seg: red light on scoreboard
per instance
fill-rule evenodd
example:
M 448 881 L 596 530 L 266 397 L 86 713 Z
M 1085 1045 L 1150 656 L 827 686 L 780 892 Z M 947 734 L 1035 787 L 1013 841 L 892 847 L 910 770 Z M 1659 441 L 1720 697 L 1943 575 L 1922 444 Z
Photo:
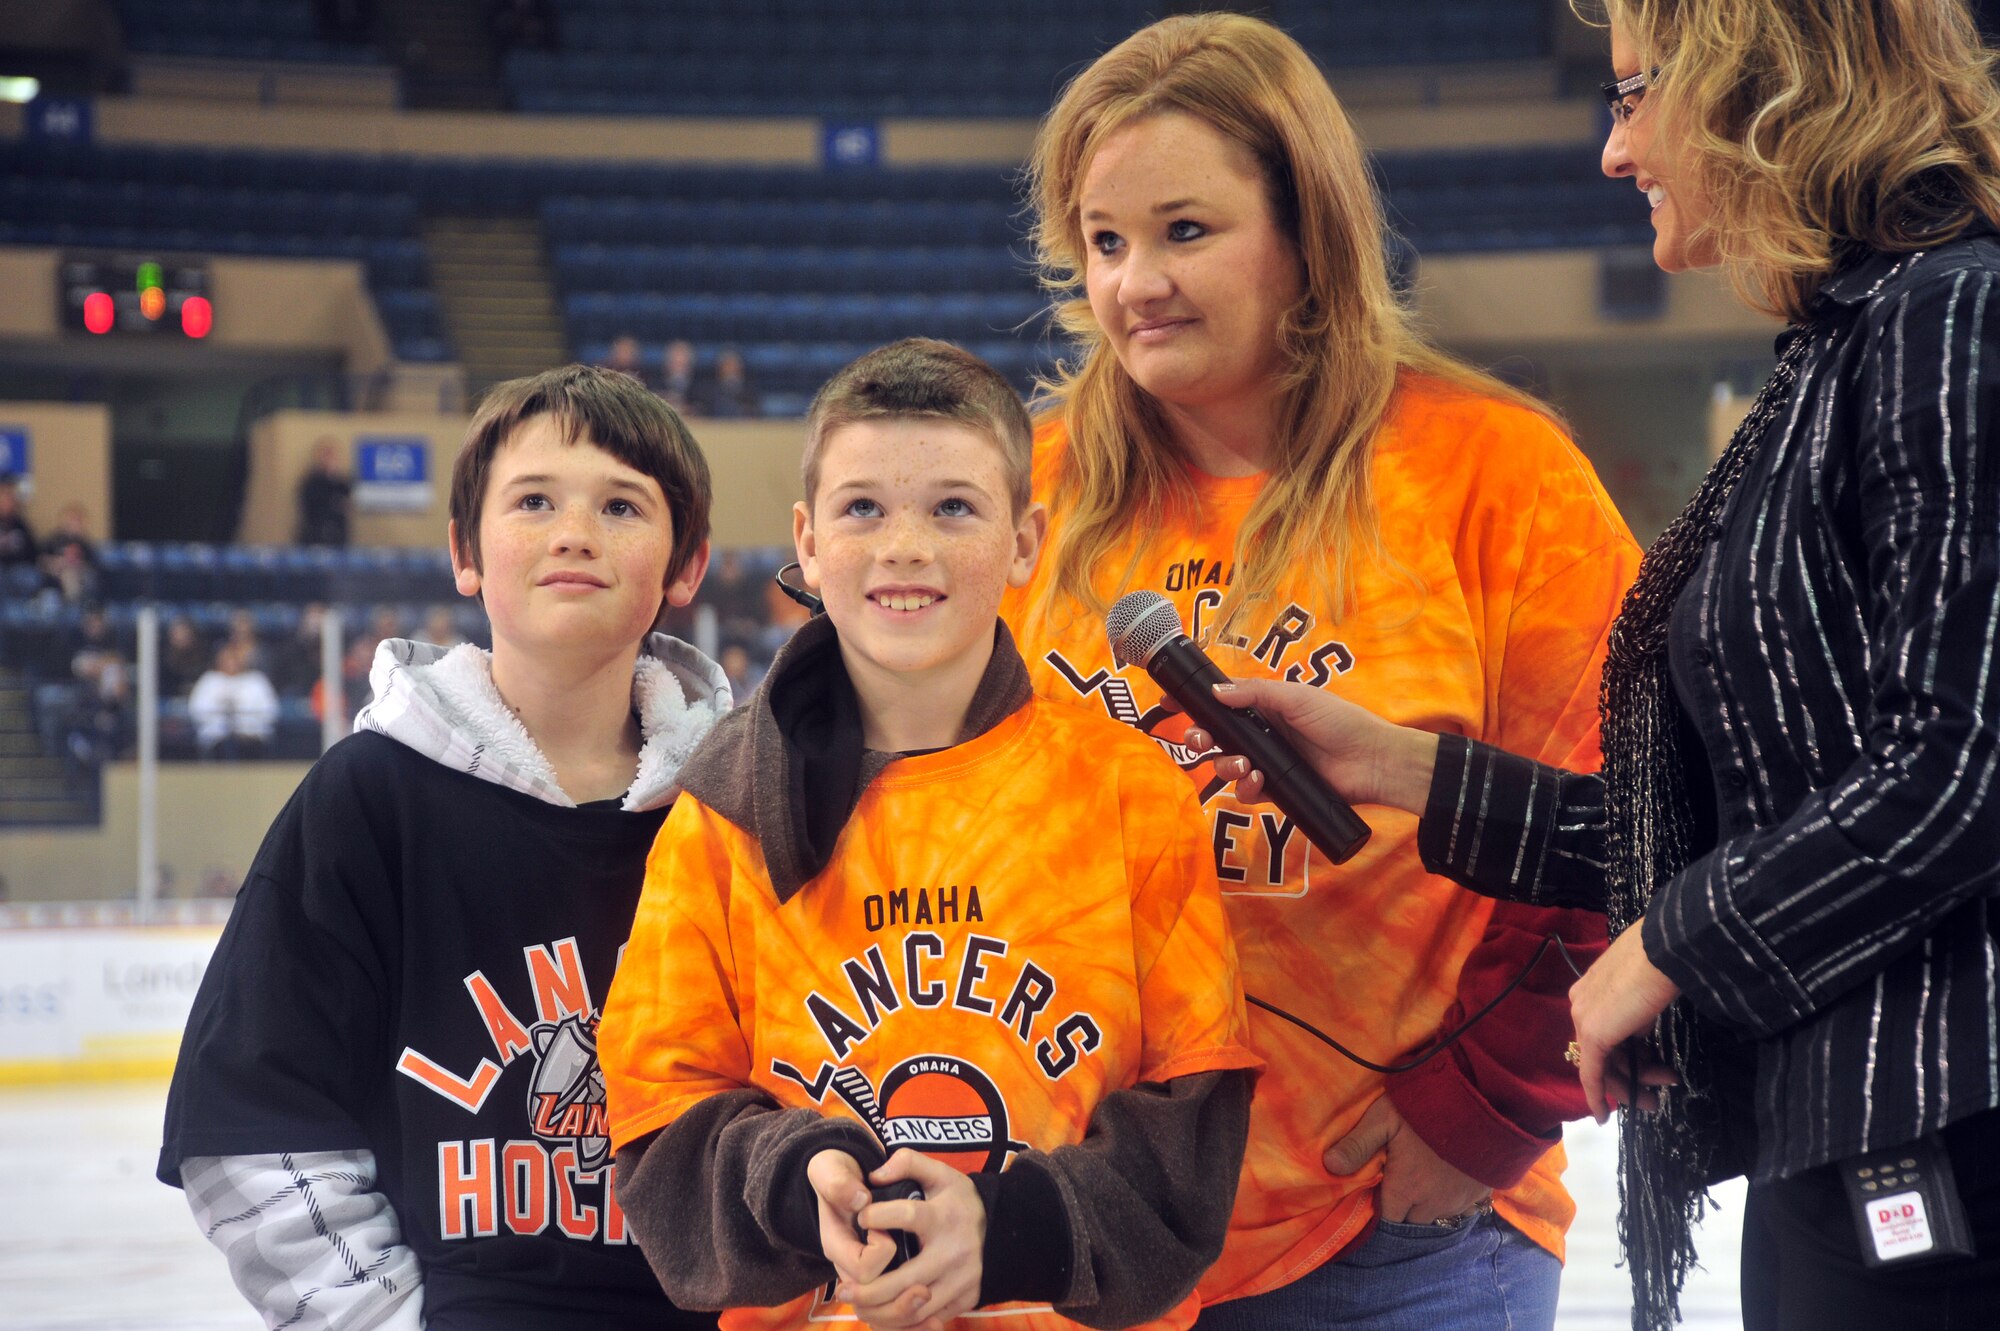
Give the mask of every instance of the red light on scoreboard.
M 207 298 L 198 296 L 188 296 L 181 307 L 181 320 L 184 333 L 191 338 L 203 338 L 211 331 L 213 318 L 211 304 Z
M 101 337 L 156 336 L 202 340 L 212 332 L 215 314 L 204 261 L 199 258 L 165 258 L 86 252 L 62 256 L 58 297 L 58 320 L 62 328 Z
M 116 313 L 113 299 L 107 292 L 97 291 L 87 296 L 83 304 L 85 326 L 91 333 L 100 335 L 109 333 L 114 326 Z

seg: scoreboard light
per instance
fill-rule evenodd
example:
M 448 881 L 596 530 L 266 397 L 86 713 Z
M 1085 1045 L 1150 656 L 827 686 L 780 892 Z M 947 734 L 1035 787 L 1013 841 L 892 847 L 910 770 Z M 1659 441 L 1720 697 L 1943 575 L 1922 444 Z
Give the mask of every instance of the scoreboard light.
M 84 325 L 90 333 L 101 335 L 111 332 L 115 322 L 115 305 L 111 295 L 101 291 L 93 291 L 86 296 L 83 303 Z
M 61 265 L 59 318 L 62 326 L 98 336 L 133 334 L 204 339 L 213 328 L 214 315 L 206 266 L 201 261 L 129 256 L 68 255 Z

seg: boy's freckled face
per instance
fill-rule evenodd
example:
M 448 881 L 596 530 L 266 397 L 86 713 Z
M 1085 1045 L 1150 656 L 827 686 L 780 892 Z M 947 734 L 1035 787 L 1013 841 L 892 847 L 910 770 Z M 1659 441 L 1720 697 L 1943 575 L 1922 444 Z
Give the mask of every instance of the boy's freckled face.
M 658 483 L 583 437 L 566 444 L 552 416 L 532 417 L 495 451 L 480 511 L 478 570 L 460 558 L 456 533 L 452 542 L 457 588 L 465 595 L 481 593 L 496 637 L 520 645 L 554 646 L 640 642 L 659 613 L 673 541 L 672 516 Z M 691 596 L 698 568 L 676 580 L 668 595 Z
M 817 495 L 795 510 L 795 537 L 805 579 L 822 597 L 849 658 L 903 677 L 945 669 L 989 650 L 1002 594 L 1009 585 L 1025 585 L 1039 546 L 1039 508 L 1013 515 L 1003 452 L 987 434 L 963 425 L 928 419 L 865 421 L 838 428 L 822 445 Z

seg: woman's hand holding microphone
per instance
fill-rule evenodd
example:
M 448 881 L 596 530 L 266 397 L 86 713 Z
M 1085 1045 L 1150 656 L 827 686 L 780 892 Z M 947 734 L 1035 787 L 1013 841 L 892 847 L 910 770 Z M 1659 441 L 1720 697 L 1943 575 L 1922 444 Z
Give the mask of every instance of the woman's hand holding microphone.
M 1302 757 L 1344 798 L 1353 804 L 1376 804 L 1422 814 L 1434 769 L 1438 740 L 1435 734 L 1395 724 L 1326 690 L 1268 679 L 1244 679 L 1216 687 L 1216 696 L 1233 708 L 1255 708 L 1265 719 L 1285 731 Z M 1250 803 L 1263 798 L 1261 773 L 1251 770 L 1246 759 L 1231 754 L 1215 761 L 1217 775 L 1236 782 L 1239 797 Z M 1188 731 L 1188 743 L 1199 751 L 1212 745 L 1215 738 L 1197 727 Z
M 1267 679 L 1243 679 L 1216 686 L 1216 696 L 1233 708 L 1253 708 L 1289 738 L 1297 750 L 1340 795 L 1351 803 L 1381 805 L 1421 816 L 1428 805 L 1439 737 L 1421 729 L 1395 724 L 1325 689 Z M 1672 1072 L 1648 1053 L 1639 1055 L 1638 1086 L 1631 1085 L 1629 1058 L 1613 1056 L 1627 1041 L 1644 1036 L 1679 991 L 1646 957 L 1636 924 L 1627 929 L 1571 989 L 1572 1014 L 1577 1034 L 1576 1059 L 1590 1111 L 1601 1122 L 1622 1103 L 1648 1110 L 1657 1108 L 1657 1087 L 1673 1082 Z M 1216 775 L 1235 782 L 1238 799 L 1253 803 L 1265 799 L 1261 777 L 1242 756 L 1229 754 L 1214 760 Z M 1198 727 L 1190 727 L 1185 740 L 1197 753 L 1214 745 L 1214 737 Z

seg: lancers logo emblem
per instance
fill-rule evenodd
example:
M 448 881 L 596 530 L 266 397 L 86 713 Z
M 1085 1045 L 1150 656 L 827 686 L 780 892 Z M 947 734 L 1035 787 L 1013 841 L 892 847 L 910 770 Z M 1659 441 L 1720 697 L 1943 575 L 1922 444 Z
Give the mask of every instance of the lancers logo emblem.
M 598 1063 L 595 1033 L 598 1019 L 594 1013 L 586 1019 L 572 1014 L 555 1023 L 536 1024 L 529 1033 L 540 1061 L 530 1086 L 528 1105 L 532 1132 L 539 1140 L 574 1146 L 581 1171 L 594 1171 L 608 1164 L 611 1158 L 604 1079 Z
M 1010 1139 L 1006 1101 L 990 1076 L 967 1060 L 955 1056 L 928 1054 L 906 1059 L 885 1073 L 878 1090 L 858 1068 L 822 1064 L 816 1077 L 809 1079 L 789 1064 L 774 1060 L 773 1071 L 799 1083 L 819 1102 L 830 1089 L 873 1130 L 888 1153 L 908 1146 L 967 1173 L 1001 1171 L 1011 1154 L 1028 1149 L 1028 1144 Z

